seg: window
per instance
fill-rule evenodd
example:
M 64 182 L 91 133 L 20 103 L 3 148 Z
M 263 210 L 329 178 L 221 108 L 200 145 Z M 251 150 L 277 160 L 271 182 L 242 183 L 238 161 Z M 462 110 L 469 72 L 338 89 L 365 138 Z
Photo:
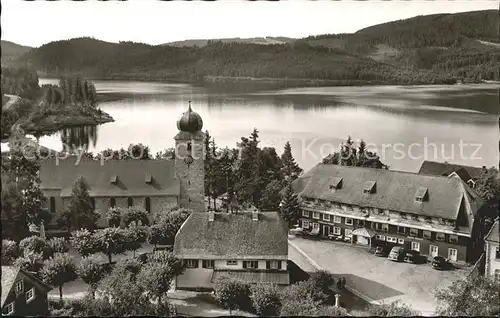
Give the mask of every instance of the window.
M 313 229 L 319 229 L 319 223 L 313 223 Z
M 389 225 L 387 224 L 382 224 L 382 231 L 387 232 L 388 232 L 389 228 Z
M 189 259 L 187 260 L 186 261 L 186 267 L 189 268 L 198 268 L 198 260 L 194 259 Z
M 203 268 L 212 269 L 214 268 L 214 260 L 202 260 L 202 266 Z
M 365 225 L 365 221 L 363 220 L 358 220 L 357 222 L 359 227 L 364 227 Z
M 323 214 L 323 220 L 328 221 L 330 221 L 330 215 L 328 214 Z
M 258 261 L 243 261 L 243 268 L 253 269 L 257 269 L 258 267 Z
M 313 218 L 315 219 L 319 219 L 320 217 L 320 213 L 318 212 L 313 212 Z
M 377 235 L 376 238 L 382 241 L 385 241 L 386 239 L 387 238 L 383 235 Z
M 353 225 L 353 219 L 349 218 L 345 218 L 345 224 L 348 225 Z
M 398 226 L 398 233 L 401 234 L 405 234 L 405 229 L 407 228 L 400 226 Z
M 404 244 L 405 243 L 404 239 L 398 238 L 397 242 L 399 243 L 397 244 Z
M 149 197 L 146 197 L 145 200 L 145 209 L 149 214 L 151 211 L 151 201 Z
M 412 242 L 411 245 L 411 249 L 415 251 L 420 251 L 420 243 L 416 242 Z
M 237 265 L 237 261 L 235 260 L 228 260 L 226 264 L 232 266 L 233 266 Z
M 436 240 L 439 241 L 444 241 L 445 239 L 445 234 L 443 233 L 436 233 Z
M 494 273 L 494 280 L 498 283 L 500 283 L 500 269 L 496 269 Z
M 133 199 L 132 197 L 128 197 L 127 200 L 128 207 L 132 207 L 133 205 Z
M 387 236 L 387 242 L 396 243 L 397 243 L 398 240 L 396 239 L 398 238 Z
M 417 237 L 418 235 L 418 229 L 410 228 L 409 233 L 410 237 L 411 236 Z
M 449 235 L 449 242 L 452 243 L 457 243 L 458 241 L 458 236 L 456 235 Z
M 341 228 L 337 227 L 333 227 L 333 234 L 336 235 L 340 235 L 341 233 Z
M 3 312 L 3 314 L 8 315 L 10 315 L 14 313 L 14 302 L 13 302 L 9 303 L 9 304 L 5 306 L 5 308 Z
M 56 212 L 55 199 L 54 197 L 50 197 L 50 211 L 51 213 L 55 213 Z
M 25 295 L 26 297 L 26 303 L 28 303 L 34 299 L 35 297 L 35 290 L 36 289 L 32 288 L 31 289 L 27 291 Z
M 405 213 L 400 213 L 400 217 L 404 219 L 407 219 L 407 217 Z
M 109 203 L 111 208 L 115 207 L 116 203 L 116 202 L 115 198 L 111 197 Z
M 305 220 L 303 220 L 302 223 L 303 228 L 309 228 L 310 224 L 309 226 L 309 221 Z
M 500 259 L 500 248 L 498 245 L 496 248 L 495 259 Z
M 429 231 L 423 231 L 423 238 L 427 239 L 431 239 L 431 232 Z
M 334 216 L 333 220 L 335 224 L 336 223 L 341 223 L 342 219 L 340 216 Z
M 418 188 L 415 197 L 415 201 L 420 202 L 426 201 L 428 190 L 426 187 L 420 187 Z
M 281 261 L 277 260 L 274 260 L 270 261 L 266 261 L 266 268 L 269 269 L 276 269 L 280 270 L 282 268 L 281 265 Z
M 302 211 L 302 216 L 307 217 L 311 216 L 310 215 L 309 211 L 303 210 Z
M 21 280 L 16 283 L 16 288 L 15 290 L 16 294 L 21 293 L 24 291 L 24 282 Z
M 352 230 L 350 229 L 345 229 L 344 231 L 344 235 L 347 237 L 351 237 L 352 235 Z

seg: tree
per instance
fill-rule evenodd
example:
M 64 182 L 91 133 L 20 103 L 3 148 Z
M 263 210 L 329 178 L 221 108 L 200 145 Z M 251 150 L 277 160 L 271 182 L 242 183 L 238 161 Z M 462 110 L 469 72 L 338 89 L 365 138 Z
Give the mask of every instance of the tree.
M 47 241 L 47 243 L 50 248 L 51 254 L 60 253 L 65 253 L 69 251 L 69 247 L 65 239 L 66 238 L 58 237 L 53 237 Z
M 260 201 L 260 208 L 264 211 L 275 211 L 279 210 L 279 205 L 281 202 L 280 190 L 281 192 L 287 183 L 283 180 L 273 180 L 267 184 L 264 189 Z
M 76 266 L 72 257 L 67 253 L 56 253 L 53 257 L 45 261 L 42 269 L 41 270 L 41 276 L 46 283 L 50 285 L 55 286 L 59 288 L 59 293 L 61 303 L 62 301 L 63 293 L 62 288 L 65 283 L 75 280 L 77 277 Z
M 38 236 L 31 236 L 22 240 L 19 244 L 19 246 L 23 254 L 33 253 L 37 254 L 41 254 L 44 258 L 50 256 L 51 253 L 50 246 L 47 241 L 46 241 Z
M 184 268 L 182 260 L 177 259 L 172 253 L 161 251 L 151 255 L 147 263 L 143 265 L 137 277 L 137 281 L 142 287 L 150 298 L 155 298 L 158 302 L 159 305 L 167 305 L 164 301 L 167 297 L 167 293 L 171 287 L 172 280 L 183 272 Z
M 72 194 L 70 199 L 68 212 L 69 212 L 71 223 L 71 229 L 79 229 L 83 228 L 87 229 L 92 230 L 97 228 L 97 222 L 100 216 L 94 211 L 92 199 L 89 194 L 89 187 L 84 177 L 79 177 L 81 178 L 77 179 L 73 187 Z
M 357 150 L 352 139 L 349 135 L 346 142 L 341 144 L 339 151 L 334 152 L 323 159 L 323 164 L 336 164 L 350 166 L 367 167 L 371 168 L 384 169 L 388 169 L 388 166 L 381 162 L 380 158 L 377 154 L 366 149 L 366 144 L 362 138 Z
M 309 280 L 316 289 L 320 290 L 323 294 L 328 295 L 332 294 L 332 290 L 329 288 L 335 285 L 335 280 L 333 276 L 328 272 L 324 270 L 318 270 L 310 276 Z
M 446 288 L 438 289 L 435 294 L 438 304 L 437 315 L 450 316 L 492 316 L 500 314 L 500 304 L 498 300 L 500 297 L 500 286 L 490 278 L 479 276 L 469 276 L 468 278 L 456 281 Z
M 281 307 L 280 290 L 276 285 L 272 284 L 266 284 L 262 283 L 260 284 L 255 284 L 250 287 L 252 303 L 257 313 L 261 316 L 279 316 L 280 311 Z
M 135 223 L 131 223 L 129 227 L 130 228 L 125 229 L 125 233 L 126 239 L 125 243 L 126 247 L 126 250 L 131 251 L 133 251 L 134 258 L 136 252 L 142 245 L 146 240 L 147 238 L 147 231 L 145 227 L 135 225 Z
M 148 237 L 147 239 L 148 243 L 153 244 L 155 249 L 158 244 L 161 245 L 167 245 L 168 241 L 166 224 L 162 223 L 157 223 L 159 224 L 154 224 L 148 228 Z
M 6 239 L 2 240 L 2 252 L 1 250 L 2 256 L 1 263 L 4 265 L 11 265 L 15 260 L 17 258 L 21 255 L 20 254 L 19 248 L 16 242 L 11 240 L 4 240 Z
M 98 258 L 94 256 L 87 257 L 83 257 L 77 268 L 77 274 L 85 283 L 89 285 L 89 291 L 95 299 L 95 292 L 97 288 L 98 283 L 102 280 L 105 274 L 104 269 L 100 262 Z
M 482 199 L 487 203 L 488 207 L 488 211 L 490 215 L 485 216 L 493 220 L 498 214 L 498 204 L 500 200 L 500 174 L 497 168 L 493 167 L 487 169 L 483 169 L 483 172 L 480 176 L 476 181 L 475 189 Z
M 298 197 L 293 191 L 291 183 L 289 183 L 285 191 L 282 202 L 281 210 L 281 214 L 285 221 L 287 221 L 289 228 L 296 224 L 299 218 L 300 209 L 299 204 Z
M 86 229 L 83 229 L 72 232 L 70 240 L 72 247 L 83 257 L 93 254 L 97 252 L 99 248 L 99 243 L 96 238 L 95 235 Z
M 236 176 L 239 181 L 235 185 L 237 198 L 240 203 L 250 203 L 257 205 L 260 198 L 259 179 L 259 153 L 260 149 L 258 147 L 259 142 L 258 137 L 258 131 L 255 127 L 249 138 L 243 137 L 238 145 L 240 149 L 240 156 L 236 165 Z
M 124 214 L 121 208 L 117 207 L 110 207 L 107 213 L 108 226 L 113 227 L 119 227 L 120 225 L 123 214 Z
M 14 266 L 19 267 L 30 272 L 33 272 L 38 273 L 43 266 L 43 257 L 41 253 L 27 252 L 22 256 L 18 258 L 14 261 Z
M 112 262 L 112 255 L 122 254 L 125 253 L 127 245 L 126 246 L 127 241 L 126 230 L 119 228 L 104 228 L 96 231 L 94 235 L 98 246 L 98 250 L 108 256 L 108 260 L 110 265 Z
M 289 141 L 287 141 L 284 147 L 284 151 L 281 157 L 281 161 L 283 166 L 283 173 L 285 177 L 292 181 L 299 177 L 303 170 L 299 167 L 294 158 L 292 154 L 291 146 Z
M 282 306 L 281 311 L 281 316 L 312 316 L 316 314 L 317 308 L 321 306 L 328 297 L 319 289 L 315 286 L 312 280 L 307 281 L 302 281 L 286 287 L 282 292 L 281 299 Z
M 127 211 L 125 213 L 123 217 L 123 223 L 125 227 L 127 227 L 133 222 L 139 225 L 148 225 L 149 223 L 148 217 L 148 213 L 143 209 L 139 207 L 129 207 Z
M 418 312 L 413 310 L 411 307 L 397 300 L 389 303 L 373 304 L 369 306 L 369 311 L 372 315 L 376 316 L 385 317 L 392 317 L 397 316 L 402 317 L 421 316 Z
M 216 281 L 214 285 L 214 289 L 215 297 L 220 304 L 225 308 L 229 309 L 230 315 L 232 314 L 232 310 L 242 309 L 245 308 L 251 303 L 249 286 L 247 284 L 240 281 L 231 279 L 224 278 Z

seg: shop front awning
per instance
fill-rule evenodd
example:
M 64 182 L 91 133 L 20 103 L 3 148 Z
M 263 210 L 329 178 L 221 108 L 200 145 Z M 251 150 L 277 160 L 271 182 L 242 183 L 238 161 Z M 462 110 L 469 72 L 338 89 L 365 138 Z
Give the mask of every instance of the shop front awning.
M 376 233 L 372 230 L 364 227 L 363 228 L 359 228 L 355 230 L 350 234 L 360 236 L 371 238 L 374 237 Z

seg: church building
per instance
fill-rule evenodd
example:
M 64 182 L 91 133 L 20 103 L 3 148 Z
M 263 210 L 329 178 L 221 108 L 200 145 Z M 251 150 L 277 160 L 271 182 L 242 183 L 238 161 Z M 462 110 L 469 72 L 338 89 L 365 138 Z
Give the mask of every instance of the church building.
M 123 160 L 113 159 L 104 161 L 86 158 L 78 160 L 77 156 L 71 156 L 65 159 L 53 159 L 43 160 L 40 167 L 41 189 L 47 198 L 47 208 L 53 215 L 53 220 L 68 207 L 75 181 L 80 177 L 84 177 L 90 188 L 89 192 L 95 209 L 101 214 L 99 226 L 107 226 L 106 213 L 111 207 L 126 208 L 132 206 L 142 207 L 149 213 L 151 218 L 164 211 L 168 211 L 174 206 L 191 209 L 195 212 L 205 212 L 204 193 L 204 141 L 205 135 L 202 131 L 203 121 L 200 115 L 193 111 L 189 101 L 189 107 L 177 122 L 178 132 L 174 138 L 175 142 L 175 160 Z

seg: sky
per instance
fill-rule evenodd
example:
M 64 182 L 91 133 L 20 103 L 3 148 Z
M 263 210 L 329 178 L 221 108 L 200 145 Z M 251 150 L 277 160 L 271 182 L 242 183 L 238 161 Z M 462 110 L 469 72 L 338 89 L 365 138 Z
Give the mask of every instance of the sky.
M 282 36 L 296 38 L 329 33 L 350 33 L 372 25 L 426 14 L 464 12 L 499 8 L 499 0 L 446 0 L 426 1 L 422 0 L 366 1 L 322 1 L 288 0 L 276 2 L 257 1 L 253 2 L 230 0 L 221 0 L 213 2 L 183 1 L 164 2 L 155 0 L 130 0 L 126 2 L 113 1 L 103 2 L 91 0 L 81 2 L 67 1 L 42 1 L 2 0 L 2 13 L 1 17 L 2 39 L 24 45 L 36 47 L 52 41 L 87 36 L 110 42 L 127 41 L 141 42 L 155 45 L 189 39 L 239 38 L 274 36 Z

